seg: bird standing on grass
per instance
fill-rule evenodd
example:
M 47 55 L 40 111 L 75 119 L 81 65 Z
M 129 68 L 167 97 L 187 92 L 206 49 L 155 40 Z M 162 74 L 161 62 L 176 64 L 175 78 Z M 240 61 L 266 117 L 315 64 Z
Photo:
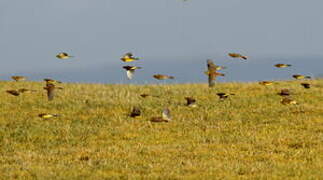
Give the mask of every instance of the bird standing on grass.
M 152 76 L 155 77 L 153 78 L 160 80 L 173 79 L 174 79 L 174 76 L 164 75 L 160 74 L 156 74 Z
M 170 110 L 167 108 L 165 108 L 162 113 L 162 116 L 160 117 L 152 117 L 150 121 L 153 122 L 167 122 L 171 121 L 171 119 Z
M 127 53 L 120 58 L 122 61 L 127 62 L 131 62 L 137 60 L 139 60 L 139 58 L 132 56 L 134 55 L 130 52 Z
M 298 103 L 294 100 L 290 98 L 286 97 L 287 98 L 283 98 L 281 101 L 282 104 L 285 105 L 296 104 Z
M 141 67 L 131 66 L 124 66 L 122 67 L 126 70 L 127 74 L 127 78 L 129 79 L 132 79 L 136 69 L 143 69 Z
M 228 53 L 229 56 L 233 58 L 240 58 L 246 60 L 248 59 L 248 57 L 240 54 L 238 53 Z
M 185 97 L 185 98 L 187 102 L 186 101 L 186 106 L 191 107 L 197 107 L 196 102 L 196 100 L 194 98 L 190 97 Z
M 134 107 L 132 110 L 132 111 L 129 116 L 134 118 L 141 115 L 141 111 L 139 107 Z
M 72 57 L 73 57 L 75 56 L 70 56 L 69 54 L 65 52 L 60 52 L 62 53 L 59 53 L 55 56 L 59 59 L 68 59 Z
M 217 95 L 221 101 L 222 100 L 227 99 L 229 96 L 234 95 L 236 94 L 231 93 L 227 93 L 219 92 L 221 93 L 217 93 Z

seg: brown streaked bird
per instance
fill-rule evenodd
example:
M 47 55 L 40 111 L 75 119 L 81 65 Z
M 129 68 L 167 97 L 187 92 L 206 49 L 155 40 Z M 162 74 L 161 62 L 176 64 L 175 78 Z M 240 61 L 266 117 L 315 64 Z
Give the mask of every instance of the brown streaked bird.
M 309 83 L 301 83 L 301 84 L 305 89 L 309 89 L 311 86 L 311 84 Z
M 261 85 L 268 86 L 273 84 L 275 82 L 271 81 L 260 81 L 259 84 Z
M 209 87 L 214 87 L 217 75 L 218 76 L 225 76 L 225 74 L 217 72 L 219 66 L 215 65 L 211 59 L 207 59 L 207 72 L 206 70 L 205 74 L 208 75 L 208 81 Z
M 60 52 L 62 53 L 58 53 L 56 56 L 57 58 L 62 59 L 68 59 L 72 57 L 73 57 L 75 56 L 70 56 L 69 54 L 65 52 Z
M 141 111 L 139 107 L 133 107 L 132 111 L 129 116 L 134 118 L 141 115 Z
M 160 117 L 152 117 L 150 121 L 153 122 L 167 122 L 171 121 L 171 119 L 170 110 L 167 108 L 165 108 L 162 113 L 162 116 Z
M 124 66 L 122 67 L 126 70 L 127 74 L 127 78 L 129 79 L 132 79 L 136 69 L 143 69 L 141 67 L 133 66 Z
M 53 100 L 55 95 L 55 90 L 56 88 L 54 84 L 47 84 L 46 87 L 43 88 L 47 91 L 47 96 L 49 101 Z
M 290 98 L 286 97 L 282 99 L 281 102 L 283 105 L 297 104 L 298 103 L 294 100 Z
M 185 98 L 187 102 L 186 101 L 186 106 L 193 107 L 197 107 L 196 103 L 196 99 L 195 99 L 191 97 L 185 97 Z
M 26 80 L 26 77 L 24 76 L 11 76 L 12 79 L 18 82 L 18 81 L 22 81 Z
M 49 119 L 52 118 L 61 116 L 57 114 L 56 114 L 42 113 L 37 116 L 44 119 Z
M 292 94 L 290 90 L 288 89 L 281 89 L 281 91 L 277 93 L 278 95 L 283 96 L 290 96 Z
M 62 82 L 57 80 L 46 78 L 44 79 L 43 79 L 46 83 L 47 84 L 53 84 L 58 83 L 62 83 Z
M 280 63 L 273 65 L 278 68 L 284 68 L 292 66 L 291 64 L 285 64 Z
M 233 58 L 240 58 L 246 60 L 249 58 L 246 56 L 244 56 L 238 53 L 228 53 L 229 56 Z
M 153 78 L 160 80 L 173 79 L 174 79 L 174 76 L 164 75 L 160 74 L 156 74 L 152 76 L 155 77 Z
M 132 56 L 134 55 L 130 52 L 127 53 L 120 58 L 123 62 L 131 62 L 137 60 L 139 60 L 139 58 Z
M 221 101 L 222 100 L 227 99 L 229 96 L 234 95 L 236 94 L 231 93 L 227 93 L 219 92 L 221 93 L 217 93 L 217 95 Z
M 296 74 L 292 76 L 293 78 L 298 79 L 311 79 L 311 77 L 310 76 L 306 76 L 298 74 Z
M 14 96 L 19 96 L 20 94 L 20 92 L 16 90 L 6 90 L 6 92 Z

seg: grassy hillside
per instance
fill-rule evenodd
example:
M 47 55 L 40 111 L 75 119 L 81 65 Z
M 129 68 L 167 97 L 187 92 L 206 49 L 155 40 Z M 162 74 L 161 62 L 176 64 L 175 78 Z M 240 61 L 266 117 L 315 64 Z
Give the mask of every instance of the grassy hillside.
M 183 179 L 231 179 L 235 178 L 250 179 L 323 179 L 323 80 L 312 80 L 312 89 L 305 89 L 299 85 L 300 81 L 278 82 L 271 86 L 262 86 L 256 83 L 222 83 L 211 89 L 205 84 L 161 85 L 109 85 L 87 84 L 62 84 L 64 90 L 58 91 L 57 98 L 49 102 L 43 89 L 44 83 L 36 82 L 0 82 L 0 179 L 46 179 L 85 179 L 119 178 L 128 179 Z M 281 97 L 275 94 L 282 88 L 290 88 L 294 90 L 293 98 L 300 104 L 297 105 L 284 105 L 280 103 Z M 152 116 L 160 116 L 163 107 L 169 107 L 173 117 L 172 122 L 155 124 L 149 121 Z M 5 92 L 7 89 L 28 88 L 40 91 L 23 95 L 16 97 Z M 142 116 L 134 119 L 127 116 L 134 105 L 142 108 Z M 197 99 L 198 108 L 191 108 L 184 105 L 186 96 L 191 96 Z M 222 102 L 218 99 L 215 92 L 228 92 L 237 94 Z M 58 113 L 61 117 L 45 120 L 38 117 L 38 113 Z M 162 96 L 159 98 L 151 97 L 143 98 L 138 95 L 145 93 Z

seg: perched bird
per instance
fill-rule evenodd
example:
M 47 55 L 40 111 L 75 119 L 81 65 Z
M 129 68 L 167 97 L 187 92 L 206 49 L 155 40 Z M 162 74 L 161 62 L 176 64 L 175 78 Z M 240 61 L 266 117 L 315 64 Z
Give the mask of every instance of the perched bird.
M 226 99 L 231 95 L 236 95 L 232 93 L 227 93 L 219 92 L 221 93 L 217 93 L 217 95 L 221 101 L 222 100 Z
M 311 86 L 311 84 L 307 83 L 301 83 L 301 84 L 305 89 L 309 89 Z
M 124 66 L 122 67 L 126 70 L 127 74 L 127 78 L 129 79 L 132 79 L 136 69 L 143 69 L 141 67 L 131 66 Z
M 281 89 L 281 91 L 277 93 L 278 95 L 283 96 L 290 96 L 291 95 L 291 91 L 288 89 Z
M 152 76 L 155 77 L 153 78 L 160 80 L 173 79 L 175 78 L 173 76 L 158 74 L 156 74 Z
M 6 92 L 14 96 L 19 96 L 20 94 L 20 92 L 16 90 L 6 90 Z
M 298 103 L 294 100 L 290 98 L 285 97 L 285 98 L 282 99 L 281 102 L 283 105 L 296 104 Z
M 127 62 L 131 62 L 137 60 L 139 60 L 139 58 L 134 57 L 132 53 L 130 52 L 127 53 L 120 58 L 122 61 Z
M 12 79 L 16 81 L 22 81 L 26 80 L 26 77 L 24 76 L 11 76 Z
M 292 76 L 293 78 L 298 79 L 306 79 L 304 78 L 308 79 L 312 79 L 311 78 L 310 76 L 307 76 L 296 74 Z
M 47 91 L 47 96 L 49 101 L 53 100 L 55 95 L 55 90 L 56 88 L 54 84 L 47 84 L 46 87 L 43 88 Z
M 196 100 L 194 98 L 190 97 L 185 97 L 185 98 L 187 102 L 186 101 L 186 106 L 193 107 L 197 107 L 196 102 Z
M 273 65 L 278 68 L 284 68 L 292 66 L 293 65 L 287 64 L 282 64 L 281 63 Z
M 225 74 L 217 72 L 219 66 L 215 65 L 211 59 L 208 59 L 207 62 L 207 72 L 206 70 L 205 74 L 208 75 L 208 81 L 209 87 L 213 87 L 215 85 L 215 81 L 217 76 L 225 76 Z
M 238 53 L 228 53 L 229 56 L 233 58 L 241 58 L 245 60 L 249 59 L 248 58 L 247 56 L 244 56 Z
M 139 107 L 134 107 L 132 110 L 132 111 L 129 116 L 134 118 L 141 115 L 141 111 Z
M 162 113 L 162 117 L 152 117 L 150 121 L 153 122 L 167 122 L 171 121 L 171 119 L 170 110 L 167 108 L 165 108 Z
M 62 82 L 57 80 L 46 78 L 44 79 L 43 79 L 46 83 L 47 84 L 53 84 L 58 83 L 62 83 Z
M 47 119 L 55 117 L 59 117 L 61 115 L 55 114 L 42 113 L 38 115 L 40 118 Z
M 273 84 L 273 82 L 271 81 L 260 81 L 259 84 L 261 85 L 268 86 Z
M 70 56 L 69 54 L 65 52 L 60 52 L 62 53 L 58 53 L 56 56 L 57 58 L 62 59 L 68 59 L 72 57 L 73 57 L 75 56 Z

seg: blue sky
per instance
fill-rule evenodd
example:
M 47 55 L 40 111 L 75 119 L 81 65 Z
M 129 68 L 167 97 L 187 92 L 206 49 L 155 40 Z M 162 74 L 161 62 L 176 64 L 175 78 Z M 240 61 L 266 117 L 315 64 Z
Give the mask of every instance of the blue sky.
M 322 0 L 273 0 L 269 1 L 253 0 L 189 0 L 185 2 L 181 0 L 59 0 L 52 1 L 36 0 L 23 1 L 12 0 L 1 0 L 0 5 L 0 37 L 1 61 L 0 72 L 4 77 L 0 79 L 8 79 L 7 75 L 22 74 L 29 76 L 36 80 L 44 76 L 58 77 L 63 80 L 79 82 L 87 78 L 87 82 L 125 82 L 124 72 L 120 67 L 125 64 L 119 60 L 120 56 L 127 52 L 132 52 L 143 59 L 136 64 L 145 68 L 137 72 L 138 76 L 134 81 L 139 82 L 149 81 L 152 73 L 166 73 L 179 76 L 178 82 L 201 81 L 205 78 L 202 73 L 206 59 L 211 58 L 217 63 L 229 66 L 226 71 L 228 75 L 223 80 L 228 81 L 286 78 L 290 75 L 284 71 L 278 77 L 275 69 L 269 69 L 270 64 L 278 62 L 291 62 L 297 65 L 292 68 L 289 73 L 302 73 L 321 74 L 323 65 L 323 21 Z M 245 63 L 230 59 L 225 55 L 229 52 L 240 52 L 246 54 L 250 57 L 250 62 Z M 64 50 L 76 57 L 68 61 L 56 60 L 55 55 Z

